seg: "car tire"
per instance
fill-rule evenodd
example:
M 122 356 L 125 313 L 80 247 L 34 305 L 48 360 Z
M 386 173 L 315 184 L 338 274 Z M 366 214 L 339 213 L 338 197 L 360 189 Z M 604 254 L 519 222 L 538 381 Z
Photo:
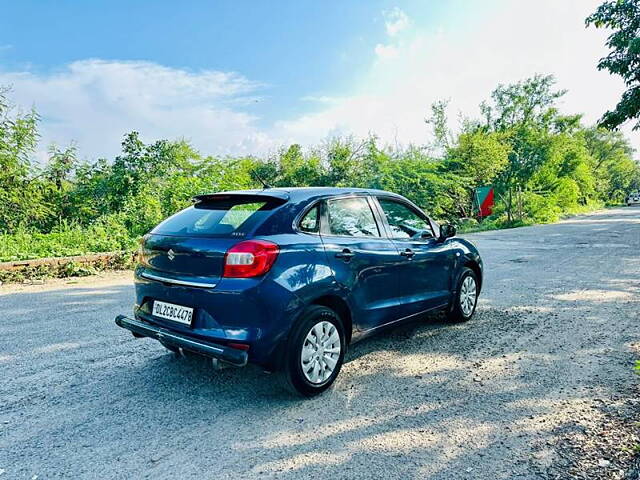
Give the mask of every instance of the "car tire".
M 461 322 L 468 321 L 474 314 L 477 304 L 479 289 L 478 280 L 474 271 L 466 267 L 463 269 L 458 282 L 454 299 L 447 316 L 450 321 L 455 322 Z
M 338 314 L 329 307 L 315 305 L 306 309 L 292 330 L 286 344 L 281 372 L 281 376 L 284 387 L 291 392 L 307 397 L 318 395 L 328 389 L 334 382 L 342 366 L 346 349 L 346 339 L 343 324 Z

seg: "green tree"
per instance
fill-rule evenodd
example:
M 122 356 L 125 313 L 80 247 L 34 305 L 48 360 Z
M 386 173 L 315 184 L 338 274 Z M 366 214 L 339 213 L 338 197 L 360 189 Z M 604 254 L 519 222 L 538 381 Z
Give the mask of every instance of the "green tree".
M 326 157 L 327 173 L 324 179 L 326 185 L 342 187 L 349 186 L 353 187 L 374 188 L 380 184 L 380 166 L 386 154 L 378 148 L 376 138 L 372 136 L 362 141 L 358 142 L 351 138 L 342 139 L 334 138 L 326 144 L 324 151 Z
M 0 232 L 12 232 L 20 225 L 26 225 L 39 222 L 49 214 L 48 209 L 38 200 L 42 195 L 38 184 L 33 182 L 31 157 L 35 150 L 39 138 L 37 127 L 39 117 L 34 109 L 26 113 L 16 112 L 7 97 L 8 88 L 0 88 Z
M 554 89 L 555 79 L 551 76 L 537 75 L 531 78 L 509 85 L 499 85 L 492 93 L 490 102 L 483 102 L 481 108 L 485 122 L 478 126 L 479 131 L 486 133 L 499 133 L 501 137 L 510 147 L 506 166 L 496 178 L 497 193 L 502 201 L 508 222 L 521 221 L 527 217 L 534 220 L 550 220 L 556 217 L 562 209 L 555 204 L 554 195 L 571 195 L 571 200 L 561 200 L 564 205 L 573 204 L 575 190 L 569 181 L 559 181 L 571 169 L 564 163 L 569 162 L 569 157 L 565 158 L 558 139 L 571 138 L 580 131 L 580 115 L 564 116 L 559 113 L 555 104 L 567 91 Z
M 498 131 L 509 129 L 515 126 L 524 126 L 549 127 L 558 115 L 555 102 L 565 94 L 567 90 L 554 90 L 555 78 L 551 75 L 538 75 L 513 84 L 505 85 L 501 84 L 491 93 L 492 102 L 482 102 L 480 108 L 488 129 Z
M 435 102 L 431 106 L 431 116 L 425 119 L 425 123 L 431 126 L 434 139 L 434 146 L 437 151 L 443 152 L 450 147 L 453 142 L 453 135 L 448 126 L 448 119 L 446 111 L 450 100 L 440 100 Z
M 73 144 L 63 150 L 54 144 L 49 147 L 49 159 L 45 169 L 44 176 L 55 185 L 58 190 L 64 189 L 64 184 L 69 182 L 72 173 L 77 165 L 77 157 L 76 159 L 77 147 Z
M 606 46 L 610 49 L 609 54 L 598 62 L 598 70 L 607 70 L 612 74 L 621 76 L 627 88 L 614 110 L 608 111 L 604 114 L 600 122 L 601 126 L 610 129 L 615 129 L 627 121 L 639 119 L 640 115 L 640 0 L 613 0 L 604 2 L 595 12 L 586 19 L 586 26 L 593 25 L 597 28 L 606 28 L 614 31 L 607 38 Z M 634 130 L 640 128 L 640 120 L 634 124 Z
M 489 133 L 475 131 L 460 134 L 455 147 L 449 149 L 445 163 L 445 168 L 469 179 L 474 187 L 491 184 L 507 165 L 509 152 L 511 148 L 500 133 L 493 132 Z
M 293 144 L 288 148 L 281 151 L 277 162 L 279 166 L 278 177 L 276 185 L 285 187 L 288 186 L 316 186 L 321 185 L 324 177 L 320 158 L 313 154 L 306 157 L 303 153 L 302 148 L 299 144 Z
M 632 159 L 633 149 L 621 131 L 610 130 L 600 127 L 592 127 L 584 130 L 583 134 L 586 147 L 592 160 L 592 166 L 595 189 L 600 199 L 605 202 L 611 203 L 622 202 L 629 191 L 640 188 L 640 165 Z
M 477 130 L 461 133 L 458 137 L 456 145 L 447 149 L 446 156 L 440 166 L 440 170 L 456 177 L 456 189 L 448 189 L 458 203 L 459 211 L 463 217 L 472 217 L 474 195 L 475 189 L 480 186 L 491 185 L 506 167 L 509 161 L 509 154 L 511 147 L 502 138 L 502 134 L 494 132 L 488 133 Z
M 50 224 L 46 228 L 52 227 L 56 222 L 60 222 L 67 218 L 72 213 L 70 194 L 74 187 L 73 182 L 73 175 L 78 163 L 76 156 L 76 146 L 73 144 L 62 150 L 54 144 L 49 147 L 49 157 L 40 177 L 45 182 L 42 182 L 42 187 L 45 192 L 45 200 L 49 207 L 52 214 L 50 218 Z

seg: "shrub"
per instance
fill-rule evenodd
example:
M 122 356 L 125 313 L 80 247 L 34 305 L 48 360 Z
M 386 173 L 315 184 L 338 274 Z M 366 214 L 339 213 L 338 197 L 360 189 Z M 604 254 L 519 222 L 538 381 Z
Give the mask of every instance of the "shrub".
M 92 253 L 133 250 L 137 244 L 136 238 L 131 235 L 123 224 L 118 214 L 102 217 L 93 224 L 87 227 L 65 223 L 61 223 L 53 229 L 51 233 L 31 232 L 21 228 L 14 234 L 0 235 L 0 261 L 11 261 L 50 257 L 56 257 L 82 255 Z
M 534 223 L 547 223 L 557 221 L 560 217 L 562 210 L 555 202 L 554 196 L 545 196 L 531 192 L 525 192 L 523 195 L 523 203 L 527 218 Z

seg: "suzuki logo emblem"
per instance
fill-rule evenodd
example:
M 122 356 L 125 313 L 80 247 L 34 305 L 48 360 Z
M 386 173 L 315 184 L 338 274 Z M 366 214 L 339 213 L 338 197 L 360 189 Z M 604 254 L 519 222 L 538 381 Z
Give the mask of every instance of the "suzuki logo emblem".
M 175 257 L 175 252 L 171 249 L 169 249 L 167 253 L 169 260 L 173 261 Z

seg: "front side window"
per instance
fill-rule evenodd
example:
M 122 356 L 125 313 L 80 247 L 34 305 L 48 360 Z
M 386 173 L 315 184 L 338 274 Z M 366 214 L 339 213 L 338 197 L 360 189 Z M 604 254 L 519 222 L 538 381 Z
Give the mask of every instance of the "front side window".
M 424 239 L 433 237 L 433 233 L 428 221 L 408 206 L 400 202 L 379 197 L 378 201 L 386 217 L 391 230 L 392 238 L 399 239 Z
M 360 197 L 348 198 L 330 200 L 327 201 L 328 230 L 331 235 L 358 237 L 379 237 L 380 235 L 373 213 L 366 198 Z

